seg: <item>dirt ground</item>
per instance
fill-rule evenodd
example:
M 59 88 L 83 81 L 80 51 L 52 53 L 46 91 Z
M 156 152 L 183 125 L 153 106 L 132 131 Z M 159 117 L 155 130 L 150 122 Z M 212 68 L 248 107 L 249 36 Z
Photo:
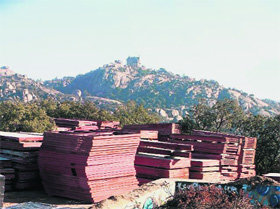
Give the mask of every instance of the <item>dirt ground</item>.
M 95 205 L 88 203 L 70 199 L 59 197 L 48 196 L 42 189 L 40 190 L 30 190 L 11 192 L 7 192 L 5 193 L 4 204 L 4 208 L 7 207 L 16 205 L 20 203 L 34 202 L 53 205 L 52 206 L 54 207 L 61 208 L 71 208 L 88 209 Z M 244 179 L 240 179 L 234 182 L 231 182 L 227 184 L 241 188 L 243 184 L 247 184 L 252 186 L 253 187 L 260 184 L 265 185 L 271 185 L 280 186 L 280 183 L 270 178 L 265 177 L 261 176 L 254 176 L 256 177 L 252 177 Z
M 91 208 L 92 204 L 85 203 L 83 202 L 65 198 L 48 196 L 43 190 L 31 190 L 27 191 L 23 191 L 7 192 L 5 193 L 4 204 L 4 208 L 6 207 L 13 206 L 20 203 L 29 202 L 38 202 L 48 204 L 50 204 L 57 207 L 80 208 L 84 208 L 86 209 Z

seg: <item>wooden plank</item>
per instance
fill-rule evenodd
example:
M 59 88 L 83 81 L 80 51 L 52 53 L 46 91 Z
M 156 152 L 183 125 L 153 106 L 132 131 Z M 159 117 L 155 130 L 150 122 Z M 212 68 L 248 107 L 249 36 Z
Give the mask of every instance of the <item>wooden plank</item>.
M 189 135 L 185 134 L 173 134 L 168 137 L 171 139 L 188 140 L 193 140 L 197 141 L 198 140 L 211 142 L 228 143 L 236 143 L 240 144 L 241 143 L 241 139 L 237 138 L 228 137 L 204 136 Z
M 139 146 L 142 147 L 150 147 L 161 148 L 165 148 L 169 149 L 178 150 L 193 151 L 193 146 L 188 144 L 174 143 L 165 142 L 153 141 L 145 140 L 141 140 Z
M 16 156 L 24 158 L 37 157 L 38 155 L 38 151 L 30 152 L 26 152 L 11 150 L 6 149 L 2 149 L 1 148 L 0 153 L 5 154 Z
M 135 158 L 135 165 L 139 165 L 156 167 L 160 168 L 173 169 L 190 167 L 190 159 L 188 158 L 175 157 L 171 158 L 172 157 L 167 158 L 158 156 L 143 154 L 137 154 Z
M 32 142 L 41 141 L 43 140 L 43 136 L 38 134 L 30 134 L 22 132 L 6 132 L 0 131 L 0 141 L 6 141 L 23 142 Z
M 228 159 L 223 159 L 219 162 L 221 162 L 221 165 L 225 165 L 236 166 L 238 165 L 238 160 Z
M 0 174 L 10 174 L 15 173 L 15 170 L 12 168 L 0 168 Z
M 39 150 L 39 147 L 40 149 L 42 143 L 40 142 L 21 142 L 21 143 L 9 141 L 1 141 L 1 148 L 3 149 L 20 150 L 24 150 L 22 151 L 29 150 Z
M 150 130 L 159 131 L 157 132 L 161 135 L 164 135 L 177 134 L 181 132 L 180 129 L 179 124 L 171 123 L 160 123 L 156 124 L 150 124 L 132 125 L 125 125 L 123 128 L 123 130 Z
M 220 168 L 219 166 L 211 166 L 207 167 L 190 167 L 190 171 L 203 172 L 210 172 L 208 171 L 215 172 L 219 172 Z
M 203 159 L 191 159 L 191 167 L 199 167 L 214 166 L 220 166 L 220 162 L 219 160 Z
M 253 137 L 245 137 L 243 140 L 243 148 L 246 149 L 256 149 L 257 143 L 257 138 Z
M 152 147 L 154 148 L 146 147 L 138 147 L 137 152 L 140 153 L 145 153 L 160 154 L 172 156 L 176 156 L 181 157 L 191 158 L 191 154 L 193 154 L 189 151 L 179 150 L 166 149 L 162 148 L 156 148 Z
M 142 166 L 136 165 L 135 167 L 137 175 L 138 176 L 145 177 L 163 178 L 187 178 L 188 180 L 189 174 L 189 170 L 188 168 L 172 169 L 173 170 L 159 168 Z
M 198 179 L 208 181 L 210 181 L 214 179 L 219 179 L 220 177 L 220 173 L 218 172 L 195 172 L 191 171 L 189 175 L 190 179 Z
M 240 154 L 241 148 L 241 146 L 239 145 L 233 145 L 218 143 L 208 143 L 196 141 L 183 141 L 175 139 L 169 139 L 168 142 L 176 144 L 186 144 L 193 145 L 194 152 L 196 153 L 200 153 L 202 152 L 212 154 L 233 154 L 237 155 Z

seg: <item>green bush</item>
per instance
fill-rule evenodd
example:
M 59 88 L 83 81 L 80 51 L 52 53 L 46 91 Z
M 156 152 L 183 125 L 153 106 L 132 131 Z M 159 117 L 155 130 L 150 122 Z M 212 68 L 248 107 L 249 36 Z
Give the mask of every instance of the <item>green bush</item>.
M 33 103 L 29 103 L 27 104 L 19 102 L 13 102 L 7 101 L 9 102 L 4 102 L 0 103 L 0 130 L 7 131 L 11 131 L 16 132 L 14 131 L 35 132 L 42 132 L 47 130 L 51 130 L 54 126 L 54 123 L 44 110 L 40 108 L 37 104 Z
M 226 100 L 219 101 L 211 107 L 208 106 L 202 102 L 194 106 L 188 115 L 180 122 L 183 132 L 190 133 L 194 129 L 207 130 L 212 131 L 232 133 L 257 138 L 257 148 L 255 161 L 257 174 L 262 174 L 272 172 L 279 172 L 280 168 L 280 115 L 272 117 L 267 117 L 259 115 L 255 116 L 250 114 L 245 114 L 235 101 Z
M 231 192 L 227 192 L 221 188 L 219 188 L 214 185 L 208 186 L 201 186 L 197 187 L 191 186 L 185 190 L 177 192 L 172 200 L 168 202 L 165 206 L 161 207 L 162 209 L 164 208 L 169 209 L 173 208 L 188 209 L 247 209 L 262 208 L 258 205 L 252 205 L 250 202 L 251 199 L 241 191 L 238 193 Z

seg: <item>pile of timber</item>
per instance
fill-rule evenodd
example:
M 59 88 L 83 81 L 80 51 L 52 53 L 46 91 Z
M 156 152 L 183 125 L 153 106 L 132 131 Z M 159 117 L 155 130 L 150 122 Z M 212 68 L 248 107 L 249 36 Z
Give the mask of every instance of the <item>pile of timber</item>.
M 40 173 L 45 191 L 50 195 L 66 197 L 91 202 L 98 202 L 111 196 L 123 194 L 132 190 L 138 187 L 138 183 L 134 166 L 135 155 L 139 144 L 140 138 L 140 134 L 124 134 L 114 135 L 113 132 L 80 132 L 71 131 L 62 133 L 56 132 L 45 132 L 44 139 L 39 155 L 39 163 Z
M 150 124 L 132 125 L 126 125 L 123 127 L 123 131 L 130 131 L 143 130 L 158 131 L 158 134 L 164 136 L 172 134 L 180 134 L 181 132 L 179 124 L 171 123 L 160 123 L 156 124 Z
M 127 131 L 123 130 L 119 130 L 121 131 L 118 131 L 118 133 L 123 134 L 131 134 L 136 133 L 140 134 L 140 138 L 146 140 L 144 139 L 148 140 L 146 139 L 151 140 L 157 140 L 158 138 L 158 131 L 150 130 L 125 130 Z
M 254 176 L 256 175 L 255 166 L 254 161 L 255 163 L 255 156 L 257 143 L 257 139 L 252 137 L 246 137 L 242 136 L 223 133 L 212 132 L 206 131 L 197 130 L 193 130 L 193 134 L 199 136 L 211 137 L 215 137 L 226 138 L 232 142 L 236 142 L 234 143 L 237 149 L 238 146 L 238 152 L 236 153 L 231 152 L 231 159 L 235 159 L 234 160 L 228 161 L 230 162 L 222 167 L 221 168 L 221 173 L 224 174 L 224 180 L 225 178 L 226 180 L 229 175 L 229 180 L 232 180 L 232 178 L 245 178 L 249 177 Z
M 5 176 L 4 175 L 0 175 L 0 208 L 2 208 L 4 199 L 5 185 Z
M 5 183 L 5 190 L 8 191 L 12 191 L 13 189 L 13 185 L 15 178 L 15 170 L 12 165 L 12 161 L 10 159 L 2 157 L 0 157 L 0 174 L 4 175 L 6 180 Z
M 219 160 L 203 159 L 193 159 L 191 160 L 190 175 L 190 179 L 198 179 L 206 181 L 211 181 L 214 179 L 219 179 L 220 177 L 220 162 Z
M 119 130 L 120 128 L 120 122 L 118 121 L 96 121 L 98 125 L 99 129 L 108 129 Z
M 235 135 L 220 133 L 206 131 L 194 130 L 192 135 L 182 134 L 178 125 L 173 123 L 163 123 L 161 124 L 128 125 L 124 127 L 122 131 L 133 132 L 140 132 L 148 130 L 151 131 L 158 131 L 158 140 L 160 141 L 181 144 L 192 145 L 194 149 L 192 153 L 192 159 L 196 159 L 190 169 L 190 178 L 207 179 L 212 177 L 219 178 L 222 180 L 234 180 L 238 178 L 244 178 L 256 175 L 254 162 L 255 160 L 256 145 L 257 141 L 256 138 L 253 138 Z M 138 150 L 142 150 L 140 146 Z M 210 166 L 206 166 L 207 163 Z
M 239 159 L 238 171 L 239 175 L 238 177 L 241 178 L 245 178 L 249 177 L 254 176 L 256 175 L 255 166 L 255 156 L 256 152 L 257 138 L 245 137 L 240 138 L 242 139 L 241 155 Z
M 120 129 L 120 123 L 117 121 L 91 121 L 87 120 L 71 119 L 60 118 L 56 118 L 54 119 L 57 127 L 57 131 L 67 131 L 71 130 L 82 131 L 94 131 L 100 129 L 104 130 L 104 129 L 108 130 L 109 129 L 116 130 Z
M 42 143 L 43 137 L 42 135 L 25 133 L 0 132 L 0 142 L 1 146 L 0 155 L 1 163 L 4 163 L 0 169 L 2 174 L 6 175 L 6 191 L 17 189 L 28 189 L 40 187 L 40 180 L 38 166 L 37 162 L 39 149 Z M 11 166 L 10 161 L 12 164 Z
M 238 158 L 241 152 L 241 144 L 239 143 L 240 139 L 230 137 L 214 136 L 189 135 L 184 134 L 173 134 L 168 137 L 164 138 L 162 136 L 161 140 L 165 140 L 174 143 L 182 143 L 189 144 L 193 145 L 194 149 L 192 156 L 193 159 L 212 159 L 220 161 L 220 170 L 221 176 L 223 180 L 233 180 L 238 178 Z
M 77 130 L 96 130 L 98 129 L 97 122 L 95 121 L 88 121 L 84 120 L 70 119 L 60 118 L 56 118 L 54 119 L 57 127 L 58 127 L 57 130 L 60 131 Z
M 138 148 L 137 153 L 135 160 L 135 166 L 138 180 L 140 185 L 152 181 L 162 178 L 182 178 L 189 179 L 189 171 L 191 156 L 191 152 L 194 148 L 190 145 L 180 144 L 176 144 L 165 142 L 154 141 L 146 140 L 141 139 L 140 144 Z

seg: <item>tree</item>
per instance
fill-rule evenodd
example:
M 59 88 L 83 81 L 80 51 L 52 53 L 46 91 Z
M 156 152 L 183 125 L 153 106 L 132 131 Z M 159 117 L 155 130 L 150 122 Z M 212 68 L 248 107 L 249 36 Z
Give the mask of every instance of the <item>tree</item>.
M 211 107 L 202 102 L 194 106 L 189 115 L 187 116 L 181 121 L 182 131 L 189 134 L 193 129 L 197 129 L 221 132 L 225 132 L 242 135 L 250 137 L 257 137 L 257 142 L 256 156 L 255 160 L 257 173 L 260 174 L 271 172 L 279 172 L 280 168 L 280 115 L 273 117 L 267 117 L 259 115 L 255 116 L 253 115 L 245 114 L 235 101 L 225 100 L 217 102 Z
M 69 101 L 65 101 L 61 103 L 53 101 L 49 100 L 51 101 L 43 101 L 42 100 L 41 105 L 46 111 L 50 117 L 59 118 L 83 119 L 90 120 L 115 120 L 114 115 L 105 110 L 102 110 L 96 107 L 96 106 L 93 102 L 89 101 L 81 102 Z
M 258 174 L 262 174 L 272 172 L 279 172 L 280 168 L 280 115 L 274 117 L 256 116 L 250 115 L 242 122 L 241 127 L 241 131 L 242 135 L 256 137 L 257 141 L 256 160 L 255 158 L 256 165 L 256 169 Z
M 245 114 L 241 107 L 239 105 L 237 101 L 236 101 L 225 99 L 226 100 L 217 101 L 212 108 L 214 111 L 215 119 L 214 123 L 215 129 L 215 131 L 226 131 L 234 133 L 238 132 L 240 128 L 240 123 L 244 120 L 245 116 Z
M 4 131 L 10 131 L 39 132 L 43 132 L 47 130 L 51 130 L 54 126 L 54 122 L 50 118 L 43 109 L 41 109 L 38 105 L 34 103 L 30 103 L 26 104 L 19 102 L 13 102 L 7 101 L 9 102 L 4 102 L 0 103 L 0 129 Z
M 117 109 L 114 114 L 116 118 L 120 121 L 121 125 L 136 124 L 154 123 L 158 123 L 159 121 L 159 117 L 155 114 L 151 113 L 146 109 L 145 109 L 143 105 L 137 105 L 134 101 L 130 101 L 124 106 L 122 106 Z
M 236 101 L 232 101 L 227 99 L 218 101 L 211 107 L 207 105 L 204 101 L 200 101 L 199 104 L 195 105 L 190 112 L 190 115 L 186 116 L 180 123 L 184 132 L 190 133 L 192 129 L 208 130 L 211 131 L 236 132 L 239 128 L 240 121 L 242 121 L 245 115 L 242 109 Z

